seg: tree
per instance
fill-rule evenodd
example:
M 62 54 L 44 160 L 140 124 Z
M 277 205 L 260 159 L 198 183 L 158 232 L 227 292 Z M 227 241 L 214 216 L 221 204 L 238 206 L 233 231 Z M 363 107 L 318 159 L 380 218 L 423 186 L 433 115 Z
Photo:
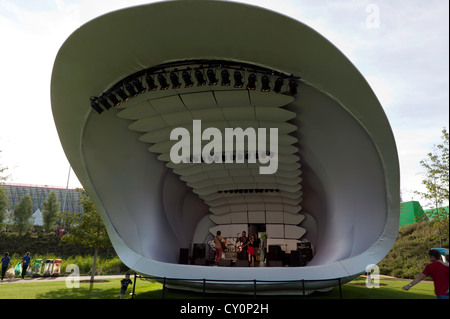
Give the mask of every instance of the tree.
M 8 177 L 7 175 L 4 175 L 7 169 L 9 168 L 5 167 L 2 167 L 0 164 L 0 183 L 1 185 L 2 181 L 6 181 Z M 1 154 L 1 149 L 0 152 Z
M 19 203 L 15 208 L 13 212 L 13 225 L 16 231 L 18 231 L 18 238 L 20 238 L 23 233 L 30 231 L 33 225 L 34 221 L 32 207 L 32 200 L 31 195 L 27 194 L 23 196 Z
M 7 210 L 9 207 L 9 200 L 6 192 L 4 188 L 0 185 L 0 230 L 3 230 L 4 225 L 7 214 Z
M 70 225 L 70 229 L 69 234 L 63 236 L 62 241 L 72 244 L 78 244 L 94 248 L 94 259 L 91 271 L 91 283 L 94 279 L 98 255 L 98 249 L 101 248 L 111 247 L 111 243 L 108 236 L 105 225 L 103 223 L 99 214 L 92 201 L 85 190 L 79 189 L 81 204 L 83 208 L 83 213 L 79 214 L 74 212 L 66 214 L 66 218 L 65 223 Z
M 59 203 L 57 195 L 55 191 L 50 191 L 46 199 L 42 204 L 43 210 L 42 209 L 43 224 L 44 228 L 46 231 L 50 231 L 54 229 L 60 208 L 60 203 Z
M 442 143 L 434 146 L 431 152 L 427 154 L 427 158 L 421 161 L 420 163 L 424 170 L 423 172 L 424 178 L 421 183 L 426 187 L 427 192 L 414 192 L 423 197 L 433 208 L 430 218 L 438 231 L 440 239 L 448 237 L 448 216 L 446 212 L 442 207 L 446 202 L 448 206 L 449 196 L 449 134 L 446 128 L 443 128 L 441 137 Z
M 9 200 L 6 192 L 2 186 L 3 182 L 7 180 L 8 176 L 4 174 L 8 168 L 4 167 L 0 164 L 0 230 L 2 230 L 4 226 L 6 217 L 7 217 L 8 213 L 7 209 L 9 208 Z M 0 152 L 1 154 L 1 149 Z

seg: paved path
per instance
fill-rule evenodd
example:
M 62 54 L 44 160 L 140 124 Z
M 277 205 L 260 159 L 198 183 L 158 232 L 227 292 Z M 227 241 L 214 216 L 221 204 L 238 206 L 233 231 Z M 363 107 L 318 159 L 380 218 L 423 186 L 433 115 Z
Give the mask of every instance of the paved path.
M 19 277 L 19 278 L 8 279 L 6 278 L 5 277 L 3 281 L 0 281 L 0 285 L 5 284 L 22 283 L 41 282 L 45 282 L 64 281 L 69 277 L 65 276 L 61 276 L 59 277 L 38 277 L 36 278 L 26 277 L 23 279 Z M 95 276 L 94 280 L 110 279 L 123 278 L 126 276 L 124 275 L 106 275 L 104 276 Z M 80 276 L 79 279 L 80 281 L 85 280 L 90 280 L 91 276 Z

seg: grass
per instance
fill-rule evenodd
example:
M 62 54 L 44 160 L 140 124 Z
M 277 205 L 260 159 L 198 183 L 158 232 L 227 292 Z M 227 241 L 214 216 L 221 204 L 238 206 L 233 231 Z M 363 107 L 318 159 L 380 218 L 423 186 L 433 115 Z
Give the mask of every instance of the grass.
M 94 283 L 80 283 L 80 288 L 67 288 L 65 281 L 52 281 L 51 279 L 41 282 L 17 283 L 0 282 L 0 299 L 109 299 L 113 299 L 118 296 L 120 288 L 120 278 L 118 279 L 108 279 L 108 282 Z M 415 286 L 408 292 L 401 289 L 408 281 L 389 279 L 384 279 L 380 280 L 380 287 L 370 289 L 365 286 L 365 278 L 360 277 L 342 286 L 343 299 L 435 299 L 433 283 L 427 282 L 422 282 Z M 152 281 L 137 279 L 136 291 L 136 299 L 162 299 L 162 285 Z M 298 296 L 276 297 L 279 299 L 290 299 L 294 298 L 313 299 L 339 299 L 339 288 L 336 287 L 328 293 L 314 294 L 304 297 Z M 197 293 L 174 291 L 170 290 L 165 292 L 165 298 L 170 299 L 202 299 L 202 294 Z M 206 299 L 226 299 L 231 296 L 226 295 L 210 295 L 206 294 Z M 254 296 L 233 296 L 233 298 L 240 298 L 244 299 L 251 298 Z M 126 299 L 131 298 L 129 294 L 132 290 L 131 285 L 127 291 Z M 258 298 L 268 298 L 263 295 Z
M 96 283 L 80 283 L 80 288 L 66 288 L 66 281 L 52 281 L 49 279 L 44 282 L 14 283 L 0 283 L 0 299 L 114 299 L 119 295 L 120 287 L 120 279 L 110 279 L 106 282 Z M 147 284 L 142 283 L 137 286 L 136 293 L 148 292 L 152 287 L 151 283 Z M 132 291 L 129 286 L 128 292 Z
M 434 288 L 434 284 L 431 282 L 422 282 L 413 287 L 407 292 L 401 288 L 411 281 L 409 280 L 406 281 L 397 279 L 384 279 L 380 280 L 380 288 L 367 288 L 365 285 L 365 278 L 360 277 L 343 286 L 343 295 L 344 299 L 435 299 Z M 336 287 L 333 292 L 337 289 Z

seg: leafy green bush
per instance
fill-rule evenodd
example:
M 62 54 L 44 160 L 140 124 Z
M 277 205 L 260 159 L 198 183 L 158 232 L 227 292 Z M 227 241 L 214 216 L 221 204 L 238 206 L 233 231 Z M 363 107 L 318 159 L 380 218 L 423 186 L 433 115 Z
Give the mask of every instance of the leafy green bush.
M 68 265 L 74 264 L 78 266 L 81 275 L 89 275 L 93 264 L 93 256 L 75 256 L 66 258 L 62 258 L 56 255 L 52 254 L 46 255 L 33 255 L 31 260 L 32 266 L 35 259 L 42 259 L 44 264 L 46 259 L 53 259 L 54 262 L 57 259 L 62 259 L 61 268 L 61 275 L 66 275 L 66 270 Z M 97 260 L 97 271 L 96 275 L 102 275 L 121 274 L 126 272 L 129 270 L 118 257 L 108 258 L 99 257 Z M 13 254 L 11 257 L 11 261 L 14 266 L 21 262 L 23 255 Z
M 28 251 L 33 255 L 39 254 L 40 255 L 57 255 L 64 259 L 65 258 L 78 255 L 82 256 L 93 255 L 95 249 L 78 245 L 71 245 L 61 242 L 61 238 L 53 233 L 41 233 L 43 232 L 28 233 L 19 238 L 18 238 L 17 233 L 12 232 L 10 233 L 0 233 L 0 253 L 9 252 L 11 255 L 15 253 L 19 254 L 24 254 Z M 103 248 L 99 250 L 99 256 L 104 257 L 111 258 L 116 256 L 115 252 L 113 248 Z
M 411 224 L 400 229 L 398 237 L 393 247 L 387 256 L 378 264 L 381 274 L 387 275 L 399 278 L 404 278 L 411 279 L 420 274 L 429 262 L 428 251 L 432 248 L 440 247 L 445 248 L 449 248 L 449 242 L 447 238 L 440 242 L 436 235 L 438 231 L 430 222 L 424 222 Z

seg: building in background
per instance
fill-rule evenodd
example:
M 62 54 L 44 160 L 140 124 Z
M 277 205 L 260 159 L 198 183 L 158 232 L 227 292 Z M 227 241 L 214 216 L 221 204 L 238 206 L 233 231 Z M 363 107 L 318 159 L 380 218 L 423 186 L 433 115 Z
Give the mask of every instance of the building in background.
M 6 191 L 9 201 L 10 209 L 13 210 L 19 204 L 22 197 L 28 194 L 31 196 L 33 203 L 33 216 L 35 219 L 35 225 L 43 226 L 41 210 L 42 204 L 47 198 L 48 194 L 52 191 L 56 192 L 60 206 L 60 210 L 80 213 L 82 212 L 82 206 L 80 206 L 80 201 L 79 194 L 76 189 L 67 189 L 63 187 L 50 186 L 46 185 L 33 185 L 8 183 L 1 185 Z

